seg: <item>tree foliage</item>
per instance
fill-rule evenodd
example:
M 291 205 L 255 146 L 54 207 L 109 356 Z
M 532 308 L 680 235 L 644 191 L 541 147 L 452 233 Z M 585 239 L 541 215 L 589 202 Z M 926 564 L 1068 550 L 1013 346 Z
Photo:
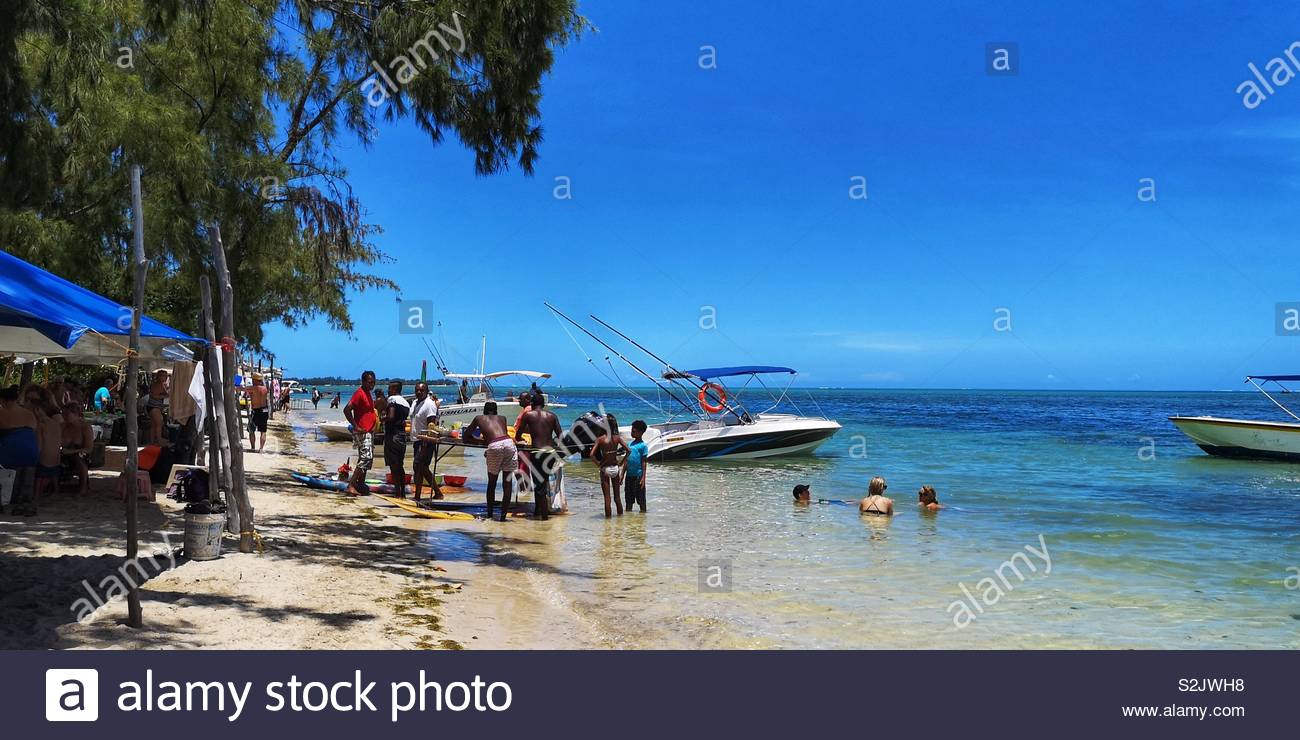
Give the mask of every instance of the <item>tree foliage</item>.
M 129 169 L 133 163 L 144 167 L 146 246 L 151 262 L 146 311 L 180 328 L 196 330 L 198 276 L 210 268 L 205 226 L 219 224 L 237 292 L 236 325 L 241 340 L 260 350 L 263 324 L 276 320 L 293 327 L 320 315 L 336 328 L 350 332 L 349 291 L 397 287 L 371 270 L 387 259 L 374 242 L 380 231 L 348 183 L 348 174 L 332 152 L 344 139 L 371 144 L 385 125 L 414 122 L 435 146 L 451 133 L 474 152 L 476 172 L 489 175 L 513 164 L 531 174 L 542 138 L 539 109 L 543 79 L 558 49 L 586 28 L 570 0 L 7 0 L 0 4 L 0 248 L 125 303 L 131 289 L 125 264 L 130 236 Z M 375 102 L 376 73 L 415 50 L 422 59 L 420 71 Z

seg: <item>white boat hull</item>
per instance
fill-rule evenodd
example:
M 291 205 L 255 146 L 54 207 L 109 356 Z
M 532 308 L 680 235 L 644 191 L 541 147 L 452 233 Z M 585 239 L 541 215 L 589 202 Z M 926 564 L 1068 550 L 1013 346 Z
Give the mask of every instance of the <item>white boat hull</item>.
M 1214 417 L 1170 417 L 1170 421 L 1207 453 L 1218 456 L 1251 459 L 1283 460 L 1300 462 L 1300 423 L 1290 423 L 1229 419 Z
M 709 459 L 753 459 L 811 453 L 841 429 L 841 424 L 832 420 L 777 414 L 756 416 L 755 423 L 730 425 L 671 423 L 650 425 L 644 437 L 649 449 L 648 459 L 652 462 Z

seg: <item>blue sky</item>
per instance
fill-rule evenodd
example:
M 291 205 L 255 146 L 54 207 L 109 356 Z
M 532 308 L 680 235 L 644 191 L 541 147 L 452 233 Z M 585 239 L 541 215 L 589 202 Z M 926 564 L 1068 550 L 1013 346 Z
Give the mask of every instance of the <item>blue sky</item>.
M 1257 108 L 1246 109 L 1236 88 L 1300 38 L 1300 11 L 1275 5 L 1219 7 L 1210 3 L 1092 3 L 1070 10 L 1051 4 L 825 2 L 797 10 L 786 3 L 588 1 L 581 10 L 599 28 L 562 51 L 544 90 L 545 141 L 535 175 L 474 176 L 471 155 L 454 141 L 436 148 L 410 124 L 389 125 L 368 151 L 355 143 L 339 152 L 358 194 L 385 230 L 378 243 L 394 260 L 379 270 L 402 285 L 402 298 L 434 300 L 449 360 L 461 371 L 472 367 L 481 335 L 487 335 L 489 368 L 541 368 L 563 385 L 605 384 L 546 309 L 547 299 L 576 317 L 599 314 L 682 366 L 753 363 L 795 365 L 810 386 L 1152 389 L 1238 389 L 1245 373 L 1300 372 L 1300 337 L 1275 335 L 1276 303 L 1300 300 L 1294 248 L 1300 224 L 1300 81 L 1279 87 Z M 269 326 L 266 342 L 292 374 L 414 375 L 426 353 L 418 336 L 398 335 L 395 296 L 369 292 L 351 303 L 359 331 L 351 338 L 317 323 L 299 332 Z M 1020 68 L 1015 77 L 985 74 L 986 43 L 1016 42 Z M 1155 180 L 1155 203 L 1137 199 L 1143 177 Z M 849 198 L 853 177 L 866 177 L 867 200 Z M 572 199 L 555 199 L 556 177 L 570 178 Z M 716 69 L 700 68 L 704 45 L 716 49 Z M 1010 310 L 1011 332 L 993 328 L 1000 308 Z M 700 329 L 701 315 L 715 309 L 717 329 Z M 498 298 L 485 305 L 475 299 L 485 284 Z

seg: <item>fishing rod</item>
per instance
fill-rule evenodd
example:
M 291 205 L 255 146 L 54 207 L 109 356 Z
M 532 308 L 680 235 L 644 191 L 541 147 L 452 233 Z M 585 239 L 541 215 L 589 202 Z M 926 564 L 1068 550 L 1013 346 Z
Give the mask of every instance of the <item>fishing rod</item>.
M 642 369 L 612 346 L 569 317 L 547 302 L 543 302 L 545 306 L 558 316 L 572 324 L 618 357 L 636 371 L 648 379 L 658 387 L 669 395 L 689 412 L 694 415 L 696 411 L 690 404 L 680 398 L 669 388 L 664 386 L 659 380 Z
M 668 362 L 611 325 L 590 313 L 589 317 L 630 343 L 652 358 L 664 365 L 669 374 L 673 376 L 670 380 L 677 382 L 678 378 L 685 379 L 700 392 L 707 393 L 704 385 L 696 381 L 693 377 L 680 372 Z M 726 410 L 730 411 L 739 419 L 743 419 L 744 415 L 722 398 L 718 398 Z
M 421 338 L 432 357 L 435 361 L 440 372 L 445 376 L 449 371 L 449 370 L 444 360 L 440 354 L 430 342 L 427 338 Z

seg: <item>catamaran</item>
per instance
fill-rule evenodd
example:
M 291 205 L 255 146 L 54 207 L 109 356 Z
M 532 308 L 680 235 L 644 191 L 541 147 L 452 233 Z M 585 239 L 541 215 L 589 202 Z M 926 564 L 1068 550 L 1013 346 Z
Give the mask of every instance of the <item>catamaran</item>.
M 1173 416 L 1168 418 L 1203 450 L 1212 455 L 1247 459 L 1300 461 L 1300 417 L 1271 395 L 1264 384 L 1272 383 L 1286 393 L 1292 392 L 1282 383 L 1300 381 L 1300 375 L 1269 375 L 1265 376 L 1249 376 L 1245 379 L 1296 422 L 1283 422 L 1234 419 L 1206 416 Z
M 577 327 L 651 382 L 674 403 L 671 408 L 663 408 L 624 384 L 615 380 L 626 391 L 668 417 L 667 421 L 648 425 L 644 440 L 648 447 L 648 459 L 653 462 L 710 459 L 752 459 L 783 455 L 810 454 L 842 428 L 839 423 L 824 416 L 804 416 L 788 395 L 798 371 L 787 367 L 759 365 L 702 368 L 691 370 L 679 370 L 617 329 L 593 315 L 592 319 L 665 367 L 658 377 L 643 370 L 610 344 L 547 303 L 556 316 Z M 740 395 L 754 382 L 771 391 L 762 379 L 769 376 L 788 376 L 787 384 L 770 398 L 772 402 L 765 410 L 753 413 L 740 401 Z M 747 379 L 739 389 L 726 387 L 726 380 L 740 377 Z M 776 413 L 773 409 L 788 403 L 800 414 Z M 570 334 L 581 351 L 583 346 Z

